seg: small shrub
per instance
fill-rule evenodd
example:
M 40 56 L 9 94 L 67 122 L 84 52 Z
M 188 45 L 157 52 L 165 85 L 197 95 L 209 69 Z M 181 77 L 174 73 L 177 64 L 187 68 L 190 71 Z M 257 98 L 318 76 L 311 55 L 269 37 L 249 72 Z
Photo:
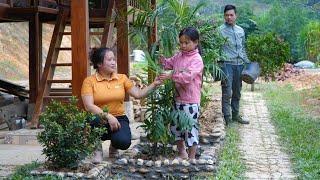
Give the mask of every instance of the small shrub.
M 248 56 L 251 61 L 256 61 L 260 64 L 262 71 L 261 70 L 261 75 L 265 77 L 266 81 L 267 80 L 271 77 L 273 81 L 275 79 L 274 74 L 283 67 L 285 62 L 289 59 L 290 55 L 289 53 L 290 53 L 289 45 L 280 38 L 274 33 L 266 33 L 268 34 L 260 35 L 254 35 L 249 37 L 247 43 L 247 48 Z
M 103 128 L 91 128 L 87 121 L 92 119 L 93 115 L 87 112 L 80 110 L 77 106 L 77 100 L 74 96 L 69 103 L 63 104 L 60 102 L 52 101 L 46 109 L 46 110 L 40 117 L 40 122 L 44 127 L 44 131 L 39 134 L 38 137 L 39 142 L 44 146 L 43 153 L 47 158 L 49 167 L 54 169 L 65 168 L 73 169 L 77 167 L 80 161 L 82 160 L 92 153 L 100 143 L 100 137 L 103 132 Z

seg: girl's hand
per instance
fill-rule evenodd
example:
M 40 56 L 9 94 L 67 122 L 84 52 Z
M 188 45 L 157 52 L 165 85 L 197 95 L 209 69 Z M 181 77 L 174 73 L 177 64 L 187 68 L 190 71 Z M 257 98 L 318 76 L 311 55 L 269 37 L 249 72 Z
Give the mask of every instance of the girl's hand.
M 153 83 L 155 87 L 159 86 L 159 85 L 163 84 L 163 81 L 159 79 L 161 78 L 157 77 L 156 77 Z
M 167 79 L 171 79 L 172 77 L 172 73 L 162 72 L 164 73 L 161 73 L 158 77 L 159 79 L 163 81 Z
M 112 131 L 116 131 L 120 129 L 121 127 L 121 125 L 117 119 L 117 117 L 116 119 L 113 115 L 109 114 L 108 115 L 108 122 L 110 126 L 111 130 Z
M 159 62 L 162 66 L 165 62 L 165 57 L 162 55 L 161 54 L 159 58 Z

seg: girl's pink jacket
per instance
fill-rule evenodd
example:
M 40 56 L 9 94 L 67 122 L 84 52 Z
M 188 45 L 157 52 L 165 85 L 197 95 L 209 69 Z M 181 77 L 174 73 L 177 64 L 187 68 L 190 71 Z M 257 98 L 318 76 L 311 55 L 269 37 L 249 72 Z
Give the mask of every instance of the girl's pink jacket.
M 191 103 L 195 103 L 200 104 L 201 91 L 202 81 L 202 76 L 204 65 L 201 57 L 199 53 L 198 49 L 192 51 L 186 52 L 179 52 L 170 58 L 166 58 L 163 64 L 165 70 L 173 70 L 172 80 L 175 82 L 176 92 L 175 97 L 175 101 L 179 103 L 185 103 L 183 104 Z

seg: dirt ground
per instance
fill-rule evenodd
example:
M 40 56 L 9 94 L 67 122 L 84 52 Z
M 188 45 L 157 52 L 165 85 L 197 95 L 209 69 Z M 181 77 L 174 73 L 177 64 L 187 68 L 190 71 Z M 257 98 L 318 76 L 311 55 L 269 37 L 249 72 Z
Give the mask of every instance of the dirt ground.
M 310 70 L 302 70 L 301 73 L 292 76 L 283 81 L 279 81 L 277 82 L 281 85 L 286 85 L 291 84 L 295 91 L 301 91 L 304 95 L 302 105 L 314 116 L 320 118 L 320 69 L 312 69 Z

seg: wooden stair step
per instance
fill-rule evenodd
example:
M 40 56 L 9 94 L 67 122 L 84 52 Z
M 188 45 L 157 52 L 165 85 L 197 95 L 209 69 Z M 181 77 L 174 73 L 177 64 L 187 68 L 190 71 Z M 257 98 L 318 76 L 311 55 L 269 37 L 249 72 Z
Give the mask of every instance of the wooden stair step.
M 95 17 L 93 18 L 89 18 L 89 22 L 97 23 L 110 21 L 110 18 L 100 17 Z
M 54 49 L 62 51 L 68 51 L 66 50 L 70 51 L 73 49 L 70 47 L 59 47 Z
M 70 32 L 60 32 L 60 35 L 72 35 L 72 33 Z
M 51 79 L 47 80 L 48 82 L 49 83 L 71 83 L 72 81 L 72 80 L 58 79 Z
M 72 63 L 53 63 L 52 66 L 72 66 Z
M 91 32 L 88 34 L 93 35 L 103 35 L 105 33 L 101 32 Z
M 61 96 L 72 96 L 72 92 L 51 92 L 50 91 L 49 96 L 56 96 L 54 97 Z
M 51 92 L 72 92 L 72 89 L 70 88 L 51 88 Z
M 103 35 L 103 32 L 89 32 L 89 35 Z M 60 32 L 60 35 L 72 35 L 72 32 Z

